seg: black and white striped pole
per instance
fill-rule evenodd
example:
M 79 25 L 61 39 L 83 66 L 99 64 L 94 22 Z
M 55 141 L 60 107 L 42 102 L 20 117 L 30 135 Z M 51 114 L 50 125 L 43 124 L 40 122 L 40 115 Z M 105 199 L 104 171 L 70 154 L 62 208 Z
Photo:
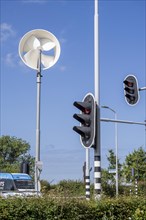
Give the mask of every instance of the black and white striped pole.
M 95 136 L 94 153 L 94 185 L 95 195 L 95 199 L 99 199 L 101 195 L 101 161 L 100 142 L 100 89 L 99 70 L 99 39 L 98 28 L 99 30 L 98 19 L 98 0 L 95 0 L 94 3 L 95 3 L 94 20 L 94 74 L 95 92 L 96 111 L 96 132 Z
M 86 159 L 85 174 L 85 192 L 86 200 L 90 200 L 90 149 L 86 148 Z
M 138 182 L 136 178 L 135 181 L 135 194 L 137 198 L 138 192 Z
M 90 169 L 90 150 L 88 149 L 86 149 L 86 161 L 84 162 L 83 169 L 83 178 L 85 186 L 85 194 L 86 200 L 90 200 L 90 173 L 92 169 L 92 166 Z M 87 167 L 86 165 L 87 163 Z

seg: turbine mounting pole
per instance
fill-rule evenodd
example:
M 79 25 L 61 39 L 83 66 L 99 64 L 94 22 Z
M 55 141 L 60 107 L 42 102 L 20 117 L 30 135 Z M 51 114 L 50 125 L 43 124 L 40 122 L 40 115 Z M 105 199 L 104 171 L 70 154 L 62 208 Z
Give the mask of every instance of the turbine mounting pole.
M 37 79 L 37 102 L 36 119 L 36 149 L 35 166 L 35 190 L 38 192 L 40 192 L 40 171 L 39 167 L 40 157 L 40 109 L 41 93 L 41 76 L 42 78 L 41 71 L 41 49 L 40 51 L 40 55 L 38 60 L 38 64 Z

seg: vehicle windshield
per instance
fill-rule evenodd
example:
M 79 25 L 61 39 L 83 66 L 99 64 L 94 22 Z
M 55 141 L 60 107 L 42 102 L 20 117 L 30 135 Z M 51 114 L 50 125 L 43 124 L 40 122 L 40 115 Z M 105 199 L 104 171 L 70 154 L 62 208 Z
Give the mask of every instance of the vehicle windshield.
M 32 189 L 36 188 L 34 187 L 34 183 L 32 179 L 28 174 L 18 173 L 12 173 L 13 178 L 17 189 Z
M 15 180 L 14 181 L 17 189 L 34 189 L 34 185 L 32 180 L 26 180 L 20 179 L 18 180 L 19 179 Z

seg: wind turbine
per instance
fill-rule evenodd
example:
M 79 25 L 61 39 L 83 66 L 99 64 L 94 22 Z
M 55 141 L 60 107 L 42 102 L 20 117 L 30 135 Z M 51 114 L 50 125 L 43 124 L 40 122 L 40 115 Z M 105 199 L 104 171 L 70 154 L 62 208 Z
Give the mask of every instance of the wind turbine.
M 40 160 L 40 109 L 41 87 L 41 77 L 42 77 L 41 73 L 42 69 L 45 70 L 51 67 L 58 61 L 60 54 L 60 46 L 59 42 L 55 36 L 52 33 L 42 29 L 36 29 L 29 32 L 27 32 L 21 39 L 19 45 L 19 54 L 22 61 L 29 67 L 37 71 L 37 99 L 36 120 L 36 146 L 35 167 L 35 190 L 40 193 L 40 172 L 42 168 L 42 163 Z

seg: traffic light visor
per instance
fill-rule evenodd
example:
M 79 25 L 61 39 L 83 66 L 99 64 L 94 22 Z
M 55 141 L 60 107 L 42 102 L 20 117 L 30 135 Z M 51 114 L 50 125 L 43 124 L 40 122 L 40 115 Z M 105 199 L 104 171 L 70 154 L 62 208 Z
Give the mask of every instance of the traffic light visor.
M 133 87 L 134 83 L 130 81 L 126 80 L 124 81 L 125 85 L 127 85 L 129 87 Z

